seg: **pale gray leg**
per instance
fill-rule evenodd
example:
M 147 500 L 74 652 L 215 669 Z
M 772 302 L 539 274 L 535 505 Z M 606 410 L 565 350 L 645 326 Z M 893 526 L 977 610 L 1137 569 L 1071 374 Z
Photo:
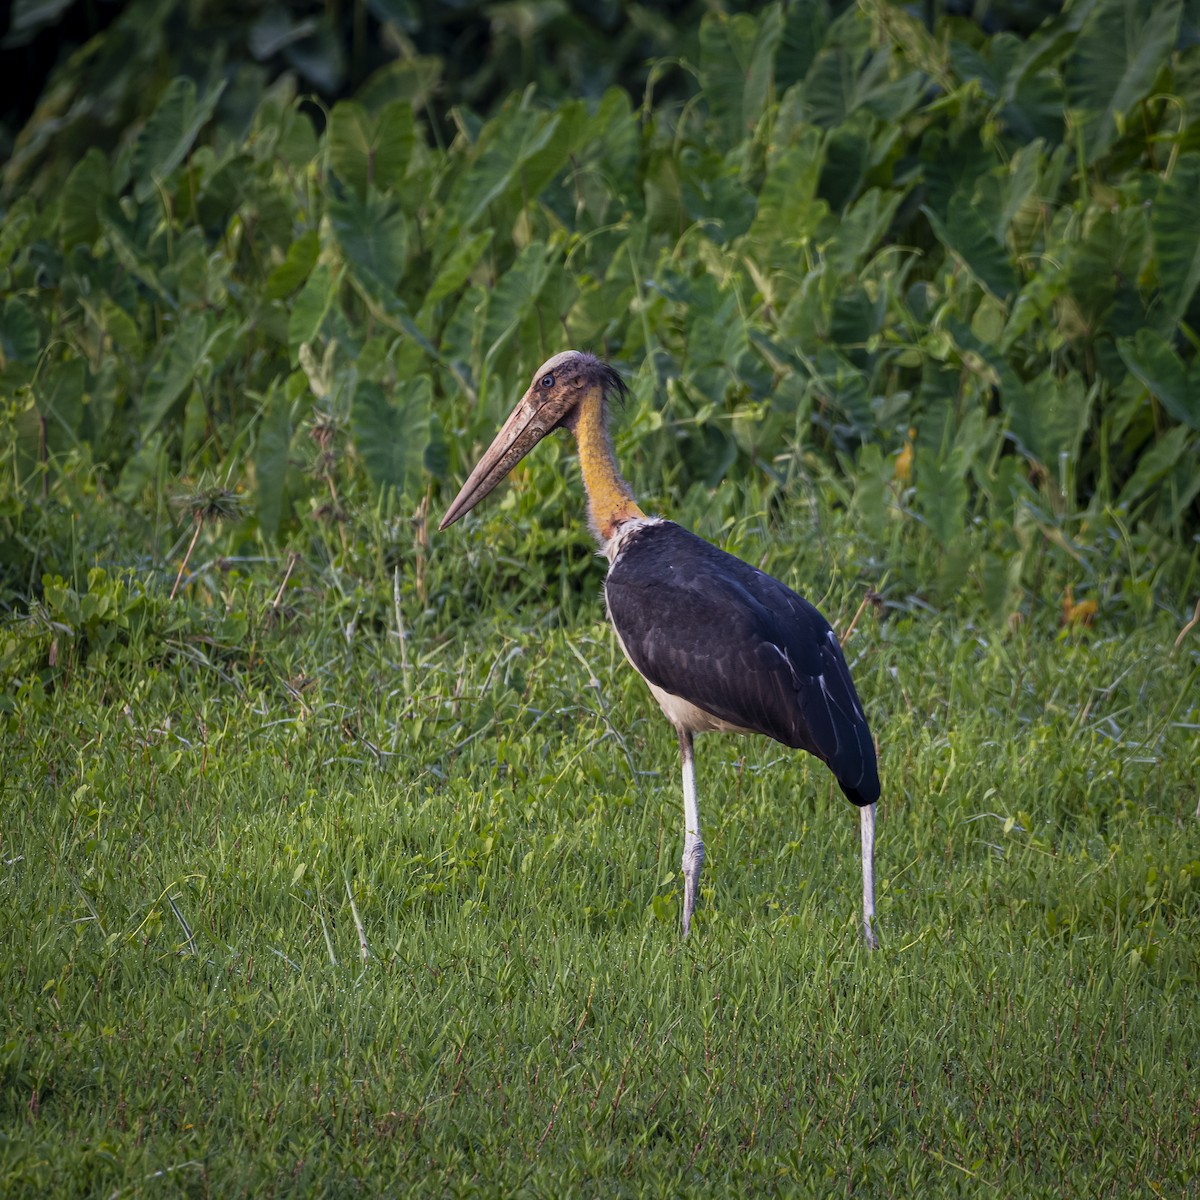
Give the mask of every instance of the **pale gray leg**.
M 859 808 L 862 856 L 863 896 L 863 926 L 864 938 L 868 949 L 878 949 L 878 942 L 875 929 L 874 880 L 874 845 L 876 804 L 872 804 Z
M 700 837 L 698 809 L 695 785 L 693 734 L 689 731 L 680 729 L 678 735 L 682 762 L 685 826 L 685 844 L 681 863 L 684 880 L 684 901 L 682 919 L 682 934 L 685 939 L 688 935 L 698 890 L 698 885 L 704 859 L 704 848 Z

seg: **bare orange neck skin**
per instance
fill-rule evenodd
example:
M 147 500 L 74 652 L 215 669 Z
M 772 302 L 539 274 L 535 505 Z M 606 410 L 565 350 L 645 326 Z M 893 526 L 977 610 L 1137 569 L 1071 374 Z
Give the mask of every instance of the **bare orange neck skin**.
M 622 521 L 645 516 L 634 500 L 631 489 L 619 474 L 606 424 L 602 392 L 598 385 L 589 388 L 579 404 L 569 425 L 576 439 L 584 485 L 588 500 L 589 523 L 594 534 L 602 545 L 606 545 Z

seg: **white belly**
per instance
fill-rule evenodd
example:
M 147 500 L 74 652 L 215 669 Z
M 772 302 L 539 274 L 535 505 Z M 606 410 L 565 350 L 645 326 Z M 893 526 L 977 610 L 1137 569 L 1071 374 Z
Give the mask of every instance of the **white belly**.
M 686 700 L 663 689 L 647 680 L 647 685 L 668 719 L 676 729 L 694 733 L 707 732 L 725 732 L 748 733 L 755 732 L 744 727 L 729 723 Z M 618 643 L 627 660 L 637 669 L 620 636 L 614 627 Z
M 716 731 L 721 732 L 752 733 L 749 729 L 727 722 L 700 708 L 680 697 L 672 694 L 647 681 L 648 686 L 667 717 L 675 727 L 695 733 Z

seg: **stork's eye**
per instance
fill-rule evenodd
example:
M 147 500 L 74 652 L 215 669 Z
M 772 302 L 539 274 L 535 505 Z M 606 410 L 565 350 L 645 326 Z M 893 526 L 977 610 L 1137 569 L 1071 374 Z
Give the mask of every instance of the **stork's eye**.
M 548 389 L 553 387 L 555 383 L 555 378 L 553 374 L 547 374 L 539 381 L 539 386 L 544 389 Z

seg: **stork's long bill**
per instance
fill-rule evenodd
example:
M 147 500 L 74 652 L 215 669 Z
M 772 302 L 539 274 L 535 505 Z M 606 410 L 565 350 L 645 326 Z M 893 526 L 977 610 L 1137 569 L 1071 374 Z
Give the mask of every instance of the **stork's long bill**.
M 469 476 L 440 523 L 440 531 L 457 521 L 497 486 L 522 458 L 550 432 L 565 427 L 576 437 L 593 532 L 605 544 L 621 521 L 643 516 L 616 465 L 606 426 L 606 404 L 610 396 L 622 396 L 627 389 L 615 369 L 590 354 L 567 350 L 548 359 L 534 375 L 533 381 Z

